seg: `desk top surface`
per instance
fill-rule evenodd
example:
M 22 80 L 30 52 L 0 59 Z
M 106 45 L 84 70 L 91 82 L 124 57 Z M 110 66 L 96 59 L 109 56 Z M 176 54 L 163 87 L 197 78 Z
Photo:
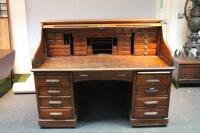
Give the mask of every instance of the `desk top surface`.
M 36 68 L 35 68 L 31 71 L 103 71 L 110 70 L 108 71 L 115 70 L 121 71 L 130 70 L 171 70 L 175 68 L 169 66 L 161 59 L 157 56 L 123 56 L 103 55 L 93 55 L 91 56 L 79 56 L 59 57 L 51 57 L 46 60 L 40 67 Z

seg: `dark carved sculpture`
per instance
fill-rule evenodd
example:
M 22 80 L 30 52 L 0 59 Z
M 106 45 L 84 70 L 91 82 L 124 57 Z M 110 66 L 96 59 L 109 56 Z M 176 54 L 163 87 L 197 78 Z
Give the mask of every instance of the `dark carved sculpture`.
M 188 43 L 187 41 L 184 47 L 184 53 L 187 55 L 189 55 L 190 50 L 193 48 L 197 49 L 196 56 L 199 57 L 200 55 L 200 36 L 198 32 L 200 31 L 200 0 L 191 0 L 193 2 L 193 6 L 191 10 L 189 15 L 188 16 L 186 11 L 188 3 L 190 0 L 186 0 L 185 9 L 185 16 L 188 23 L 188 27 L 191 33 L 190 34 L 188 37 Z

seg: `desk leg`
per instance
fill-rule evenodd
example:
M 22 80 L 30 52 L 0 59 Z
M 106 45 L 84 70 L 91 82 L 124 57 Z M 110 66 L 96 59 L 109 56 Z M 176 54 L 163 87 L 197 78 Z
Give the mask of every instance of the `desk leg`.
M 14 73 L 12 68 L 11 73 L 11 74 L 10 78 L 12 86 L 13 86 L 14 82 Z

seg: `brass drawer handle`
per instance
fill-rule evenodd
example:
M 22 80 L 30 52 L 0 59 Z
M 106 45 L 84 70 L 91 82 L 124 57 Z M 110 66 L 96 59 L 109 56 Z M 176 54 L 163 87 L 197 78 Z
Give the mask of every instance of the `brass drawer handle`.
M 82 74 L 78 76 L 82 77 L 88 77 L 90 75 L 84 74 Z
M 146 89 L 145 92 L 148 93 L 157 93 L 158 91 L 158 89 L 152 88 L 148 88 L 150 89 Z
M 59 90 L 48 90 L 48 93 L 52 95 L 61 94 L 61 91 Z
M 46 79 L 46 82 L 49 83 L 59 83 L 61 81 L 57 79 Z
M 157 116 L 158 114 L 158 112 L 144 112 L 144 115 L 147 116 Z
M 158 79 L 154 79 L 150 80 L 146 80 L 147 83 L 159 83 L 161 81 Z
M 62 101 L 49 101 L 49 105 L 54 106 L 58 106 L 62 105 Z
M 144 104 L 147 105 L 157 105 L 158 103 L 158 101 L 145 101 Z
M 63 116 L 63 113 L 59 112 L 61 113 L 57 112 L 52 112 L 48 114 L 54 119 L 58 119 L 56 118 Z
M 126 77 L 128 75 L 126 74 L 122 74 L 124 73 L 120 74 L 117 74 L 118 77 Z

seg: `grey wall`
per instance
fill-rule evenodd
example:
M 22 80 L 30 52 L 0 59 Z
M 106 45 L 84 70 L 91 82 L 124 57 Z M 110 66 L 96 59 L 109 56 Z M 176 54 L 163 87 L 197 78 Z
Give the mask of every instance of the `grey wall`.
M 41 21 L 50 20 L 76 19 L 82 19 L 105 18 L 155 18 L 156 12 L 156 0 L 26 0 L 27 19 L 28 31 L 29 46 L 31 55 L 32 58 L 39 44 L 40 38 Z

